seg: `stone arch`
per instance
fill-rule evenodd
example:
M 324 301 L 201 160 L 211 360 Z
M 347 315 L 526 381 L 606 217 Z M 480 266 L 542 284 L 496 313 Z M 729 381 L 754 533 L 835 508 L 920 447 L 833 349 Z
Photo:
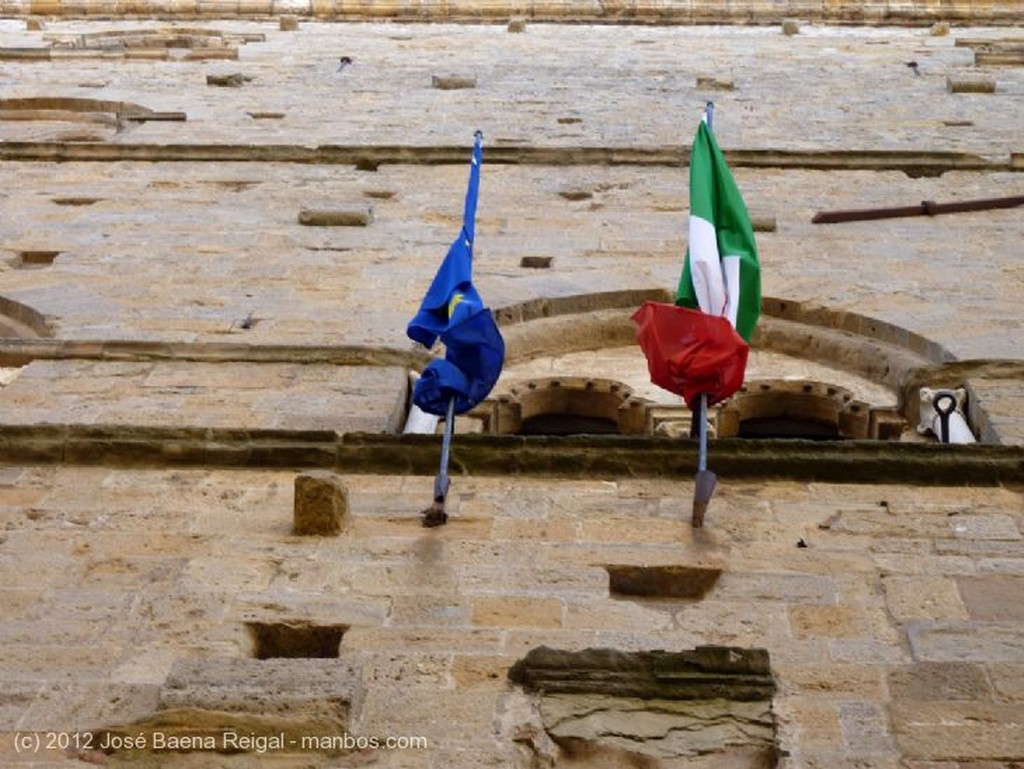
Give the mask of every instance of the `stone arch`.
M 44 338 L 53 336 L 53 331 L 45 316 L 29 306 L 4 296 L 0 295 L 0 336 L 11 338 Z M 15 365 L 21 365 L 26 361 L 18 361 Z
M 773 297 L 762 299 L 762 313 L 752 346 L 831 364 L 897 388 L 906 377 L 923 366 L 945 363 L 955 358 L 950 352 L 934 341 L 884 321 L 855 313 Z M 664 289 L 603 292 L 530 300 L 496 310 L 495 314 L 506 340 L 506 362 L 515 362 L 541 356 L 635 343 L 635 332 L 630 316 L 645 301 L 671 302 L 674 296 Z
M 646 402 L 634 397 L 631 388 L 620 382 L 607 379 L 571 377 L 534 378 L 514 385 L 505 393 L 491 400 L 491 415 L 486 428 L 488 432 L 504 434 L 563 434 L 598 433 L 643 434 L 646 430 Z
M 119 121 L 143 122 L 149 120 L 185 120 L 184 113 L 159 112 L 132 102 L 81 97 L 39 96 L 0 99 L 0 120 L 41 121 L 52 121 L 76 123 L 95 123 L 117 127 Z
M 871 438 L 871 410 L 869 404 L 856 399 L 850 390 L 839 385 L 824 382 L 779 380 L 757 380 L 747 383 L 718 411 L 717 434 L 719 438 L 740 436 L 761 437 L 847 438 L 854 439 Z

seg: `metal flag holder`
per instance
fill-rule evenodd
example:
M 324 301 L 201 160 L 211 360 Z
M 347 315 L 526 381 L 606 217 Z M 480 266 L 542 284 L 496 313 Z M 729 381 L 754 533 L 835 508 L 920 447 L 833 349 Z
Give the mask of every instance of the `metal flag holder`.
M 439 470 L 435 478 L 433 502 L 430 507 L 423 511 L 422 525 L 426 527 L 433 527 L 444 525 L 449 518 L 445 508 L 447 495 L 450 484 L 448 470 L 451 441 L 454 429 L 455 410 L 455 398 L 451 397 L 448 404 L 445 422 Z
M 708 440 L 707 419 L 708 400 L 706 392 L 699 396 L 697 413 L 693 416 L 697 419 L 699 444 L 698 453 L 698 468 L 695 479 L 695 484 L 691 523 L 693 528 L 702 528 L 703 520 L 715 488 L 717 477 L 714 472 L 707 469 L 707 444 Z M 711 100 L 705 104 L 705 120 L 709 129 L 713 128 L 713 116 L 714 104 Z

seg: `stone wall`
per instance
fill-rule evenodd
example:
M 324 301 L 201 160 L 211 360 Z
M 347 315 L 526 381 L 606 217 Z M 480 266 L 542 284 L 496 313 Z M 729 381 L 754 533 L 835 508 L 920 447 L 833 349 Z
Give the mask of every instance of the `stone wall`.
M 337 536 L 294 536 L 292 470 L 6 466 L 0 473 L 2 607 L 0 677 L 0 760 L 12 767 L 80 758 L 115 766 L 245 766 L 257 758 L 272 766 L 515 767 L 692 766 L 694 746 L 735 766 L 784 767 L 948 765 L 975 760 L 1005 761 L 1024 754 L 1018 722 L 1024 717 L 1024 646 L 1017 595 L 1024 570 L 1020 550 L 1024 505 L 1020 488 L 967 488 L 721 479 L 702 530 L 689 526 L 692 478 L 574 480 L 458 476 L 453 479 L 447 526 L 424 530 L 417 514 L 432 496 L 430 475 L 337 475 L 348 491 L 349 525 Z M 98 750 L 15 749 L 14 738 L 54 733 L 100 743 L 144 734 L 150 743 Z M 417 737 L 425 742 L 398 748 L 341 749 L 345 734 L 358 738 Z M 643 591 L 622 586 L 625 573 L 650 576 Z M 675 583 L 703 579 L 702 588 L 682 596 Z M 187 751 L 168 750 L 171 738 L 195 740 Z M 238 735 L 252 737 L 247 748 L 236 750 Z
M 72 47 L 171 24 L 67 15 L 152 10 L 156 4 L 32 4 L 51 18 L 0 20 L 6 108 L 0 128 L 0 309 L 11 318 L 0 361 L 18 370 L 0 394 L 0 762 L 5 766 L 456 769 L 720 769 L 989 769 L 1021 761 L 1024 712 L 1022 405 L 1020 208 L 818 226 L 815 211 L 1005 195 L 1020 186 L 1024 69 L 979 62 L 960 29 L 753 26 L 748 4 L 730 3 L 745 26 L 323 24 L 337 4 L 250 6 L 196 2 L 191 7 L 235 58 L 163 57 Z M 629 310 L 647 298 L 670 298 L 686 248 L 686 146 L 706 99 L 718 104 L 718 134 L 750 206 L 773 226 L 758 229 L 765 297 L 751 369 L 768 389 L 836 393 L 910 412 L 920 386 L 966 386 L 972 423 L 989 445 L 946 447 L 923 435 L 912 441 L 711 441 L 709 465 L 720 477 L 701 529 L 691 526 L 697 447 L 684 437 L 466 435 L 457 421 L 445 526 L 423 528 L 439 459 L 437 436 L 398 436 L 411 370 L 427 360 L 403 332 L 459 223 L 470 131 L 483 124 L 486 139 L 474 280 L 500 320 L 510 352 L 498 395 L 560 382 L 640 393 L 645 364 L 630 337 Z M 358 211 L 356 226 L 310 226 L 301 211 Z M 995 84 L 989 92 L 955 92 L 949 78 L 982 74 Z M 1003 29 L 970 29 L 968 38 L 1008 39 Z M 437 89 L 434 77 L 449 75 L 474 88 Z M 189 19 L 170 1 L 158 9 L 165 18 Z M 280 25 L 265 13 L 284 11 L 303 23 Z M 305 497 L 310 476 L 331 493 Z M 311 528 L 295 514 L 323 511 Z

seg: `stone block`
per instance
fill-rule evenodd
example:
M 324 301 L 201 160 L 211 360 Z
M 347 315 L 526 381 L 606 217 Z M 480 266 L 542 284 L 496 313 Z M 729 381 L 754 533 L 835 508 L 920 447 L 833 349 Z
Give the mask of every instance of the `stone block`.
M 735 86 L 734 82 L 731 78 L 727 78 L 715 76 L 698 76 L 696 79 L 696 87 L 702 89 L 728 91 L 734 90 Z
M 507 26 L 507 31 L 511 33 L 521 33 L 526 31 L 526 18 L 519 16 L 515 16 L 510 19 Z
M 992 622 L 1024 622 L 1024 603 L 1020 600 L 1024 592 L 1024 577 L 1004 575 L 984 575 L 959 578 L 957 582 L 967 611 L 971 619 Z
M 591 694 L 610 697 L 674 700 L 706 700 L 719 699 L 752 702 L 771 699 L 776 687 L 770 669 L 768 654 L 766 650 L 719 646 L 702 646 L 682 652 L 626 652 L 608 648 L 593 648 L 575 652 L 541 646 L 533 649 L 510 668 L 508 679 L 530 691 L 538 691 L 548 694 Z
M 794 19 L 784 19 L 782 23 L 782 30 L 783 34 L 789 36 L 798 34 L 800 31 L 800 22 Z
M 994 79 L 989 77 L 976 75 L 961 75 L 955 76 L 951 75 L 947 77 L 947 90 L 952 93 L 994 93 L 996 90 L 996 83 Z
M 456 655 L 452 661 L 451 676 L 458 688 L 466 688 L 499 681 L 504 682 L 508 669 L 514 660 L 508 657 L 493 655 Z
M 545 729 L 564 750 L 588 756 L 591 766 L 650 766 L 666 764 L 676 766 L 680 758 L 704 766 L 766 766 L 774 751 L 775 729 L 769 703 L 714 700 L 642 700 L 590 694 L 584 696 L 544 695 L 539 704 Z
M 310 471 L 297 476 L 295 481 L 293 533 L 299 535 L 335 535 L 341 532 L 348 523 L 348 491 L 340 477 L 328 471 Z
M 350 708 L 360 702 L 363 696 L 362 671 L 357 663 L 340 659 L 269 659 L 263 660 L 221 657 L 182 658 L 173 666 L 161 691 L 159 705 L 161 709 L 192 709 L 229 712 L 250 712 L 270 714 L 332 713 L 343 725 L 346 721 Z
M 958 661 L 1024 664 L 1024 639 L 1019 624 L 967 622 L 910 622 L 907 627 L 907 633 L 913 658 L 920 661 L 954 662 Z
M 888 696 L 883 670 L 872 664 L 809 664 L 797 665 L 779 664 L 775 662 L 772 667 L 784 690 L 789 690 L 793 687 L 804 695 L 826 695 L 834 699 L 841 697 L 848 699 L 854 698 L 880 700 Z
M 228 60 L 237 60 L 239 56 L 238 48 L 233 47 L 225 48 L 194 49 L 187 52 L 183 58 L 187 61 Z M 239 83 L 229 83 L 229 85 L 239 85 L 243 82 L 252 81 L 252 77 L 244 77 Z
M 887 715 L 878 704 L 867 701 L 852 701 L 839 704 L 839 719 L 845 745 L 852 753 L 875 754 L 893 751 L 893 738 L 889 730 Z
M 954 580 L 942 577 L 922 576 L 903 577 L 894 576 L 885 578 L 883 582 L 888 610 L 897 621 L 912 619 L 967 619 L 967 614 Z
M 543 542 L 575 542 L 578 537 L 578 527 L 577 522 L 571 520 L 542 518 L 525 518 L 521 519 L 503 517 L 494 519 L 490 534 L 491 538 L 498 541 L 505 540 Z
M 596 601 L 589 597 L 578 599 L 566 599 L 565 629 L 607 632 L 623 632 L 644 633 L 671 632 L 675 626 L 673 612 L 661 602 L 655 601 L 640 602 L 624 600 L 608 600 Z
M 339 226 L 362 227 L 368 226 L 373 220 L 373 208 L 365 205 L 355 205 L 324 209 L 301 208 L 297 219 L 300 224 L 308 226 Z
M 217 657 L 183 659 L 175 665 L 159 694 L 156 708 L 142 717 L 126 723 L 122 721 L 94 732 L 97 741 L 120 747 L 116 752 L 145 763 L 143 755 L 181 748 L 223 754 L 256 753 L 302 749 L 328 752 L 321 743 L 308 747 L 308 738 L 345 733 L 351 712 L 362 704 L 362 671 L 358 666 L 338 660 L 257 660 Z
M 895 701 L 910 700 L 924 702 L 975 701 L 992 699 L 992 692 L 983 669 L 980 665 L 954 662 L 949 663 L 921 662 L 891 672 L 889 678 L 890 691 Z
M 207 85 L 222 87 L 241 87 L 244 83 L 252 81 L 253 77 L 238 73 L 232 73 L 221 75 L 206 75 L 206 81 Z M 196 54 L 201 55 L 204 52 L 190 51 L 188 55 Z
M 834 746 L 842 743 L 842 733 L 836 703 L 820 696 L 797 696 L 778 697 L 772 706 L 776 716 L 787 731 L 796 730 L 799 734 L 799 745 L 802 750 L 819 746 Z
M 56 16 L 62 14 L 62 0 L 30 0 L 29 7 L 29 12 L 35 15 L 52 16 Z
M 836 638 L 861 636 L 865 634 L 866 628 L 861 611 L 852 607 L 834 606 L 795 606 L 789 608 L 790 623 L 794 637 L 801 638 L 826 637 Z
M 1024 708 L 1021 704 L 914 702 L 898 702 L 892 706 L 892 720 L 899 745 L 905 757 L 948 761 L 1001 760 L 1013 756 L 1024 756 L 1024 729 L 1019 728 L 1024 719 Z
M 548 627 L 553 628 L 562 627 L 563 607 L 561 600 L 553 598 L 538 598 L 518 596 L 484 596 L 472 599 L 472 621 L 475 625 L 498 627 Z
M 279 29 L 282 31 L 296 31 L 299 29 L 299 25 L 297 17 L 293 15 L 284 15 L 279 18 Z
M 432 86 L 437 89 L 442 90 L 448 90 L 471 89 L 476 87 L 477 81 L 475 77 L 447 75 L 434 75 L 432 78 Z
M 1024 702 L 1024 664 L 989 664 L 985 666 L 994 689 L 997 694 L 997 698 L 1005 701 Z
M 975 51 L 975 65 L 980 67 L 987 66 L 1019 66 L 1024 65 L 1024 51 L 996 50 L 991 51 Z

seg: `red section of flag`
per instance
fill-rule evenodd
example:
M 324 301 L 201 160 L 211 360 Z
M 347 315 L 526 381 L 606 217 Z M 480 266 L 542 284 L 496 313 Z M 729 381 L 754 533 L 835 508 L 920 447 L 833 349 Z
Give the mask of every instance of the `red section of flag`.
M 725 318 L 705 314 L 699 311 L 663 303 L 645 302 L 632 317 L 637 326 L 637 340 L 647 359 L 651 382 L 682 397 L 692 410 L 701 394 L 708 394 L 708 406 L 724 400 L 740 388 L 743 382 L 749 347 Z

